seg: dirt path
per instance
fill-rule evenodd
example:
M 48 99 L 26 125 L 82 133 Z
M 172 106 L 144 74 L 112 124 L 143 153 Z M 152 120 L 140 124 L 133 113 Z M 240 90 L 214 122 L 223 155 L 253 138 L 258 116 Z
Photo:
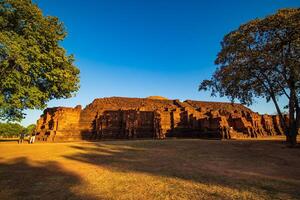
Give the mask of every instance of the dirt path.
M 119 141 L 62 143 L 39 143 L 31 145 L 25 144 L 21 145 L 9 143 L 0 143 L 0 199 L 300 199 L 300 148 L 293 149 L 287 148 L 279 141 L 250 141 L 246 140 L 236 141 L 225 141 L 188 139 L 190 140 L 162 140 Z

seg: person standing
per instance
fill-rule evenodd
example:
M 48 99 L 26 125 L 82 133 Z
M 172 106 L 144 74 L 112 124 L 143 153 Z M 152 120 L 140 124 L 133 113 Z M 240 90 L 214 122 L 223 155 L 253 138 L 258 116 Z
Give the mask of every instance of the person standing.
M 24 140 L 25 134 L 23 130 L 20 134 L 18 142 L 20 144 L 22 144 Z
M 29 143 L 32 144 L 35 142 L 35 135 L 36 137 L 35 133 L 33 133 L 30 138 L 30 139 Z

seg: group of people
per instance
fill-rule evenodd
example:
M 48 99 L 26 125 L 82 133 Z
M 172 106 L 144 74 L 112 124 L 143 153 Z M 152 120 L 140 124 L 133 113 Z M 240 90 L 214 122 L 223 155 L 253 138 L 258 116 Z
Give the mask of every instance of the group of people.
M 18 143 L 21 144 L 24 142 L 25 137 L 25 133 L 23 132 L 21 132 L 19 138 Z M 28 142 L 29 144 L 33 144 L 35 141 L 35 135 L 36 137 L 35 133 L 34 133 L 30 135 L 29 138 Z

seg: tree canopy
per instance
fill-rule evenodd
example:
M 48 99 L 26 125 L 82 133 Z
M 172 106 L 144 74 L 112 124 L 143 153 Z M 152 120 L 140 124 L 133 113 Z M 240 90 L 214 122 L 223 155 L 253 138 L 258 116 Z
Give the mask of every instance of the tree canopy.
M 251 105 L 256 97 L 264 97 L 268 101 L 272 100 L 283 124 L 288 137 L 293 138 L 291 142 L 295 143 L 298 130 L 300 126 L 300 9 L 282 9 L 275 14 L 262 19 L 256 19 L 240 26 L 238 29 L 231 32 L 225 36 L 221 44 L 222 48 L 217 57 L 215 63 L 219 66 L 210 80 L 203 80 L 199 87 L 199 90 L 206 90 L 210 89 L 213 96 L 217 94 L 221 96 L 227 96 L 233 101 L 237 98 L 242 104 Z M 278 104 L 278 97 L 285 96 L 289 103 L 289 123 L 286 123 L 282 115 L 282 109 Z
M 24 127 L 21 125 L 17 123 L 0 123 L 0 137 L 7 138 L 18 137 L 21 133 L 22 132 L 26 134 L 26 135 L 30 135 L 35 133 L 36 124 L 32 124 L 26 127 Z
M 60 44 L 67 34 L 63 24 L 57 17 L 43 15 L 41 10 L 30 0 L 0 0 L 0 91 L 0 119 L 5 120 L 19 120 L 23 118 L 25 109 L 42 109 L 46 107 L 46 103 L 51 99 L 64 98 L 70 98 L 79 88 L 79 69 L 74 66 L 74 57 L 71 55 L 67 55 L 66 51 Z

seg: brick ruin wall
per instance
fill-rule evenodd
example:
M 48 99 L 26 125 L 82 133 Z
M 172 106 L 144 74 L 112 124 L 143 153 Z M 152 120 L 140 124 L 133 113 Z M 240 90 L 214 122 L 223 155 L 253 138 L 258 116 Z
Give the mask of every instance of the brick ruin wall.
M 274 115 L 260 115 L 240 104 L 209 102 L 187 100 L 183 102 L 176 100 L 112 97 L 110 98 L 102 98 L 96 99 L 84 109 L 80 106 L 73 108 L 59 107 L 46 109 L 43 114 L 37 122 L 37 139 L 44 141 L 60 141 L 77 140 L 100 139 L 120 139 L 143 138 L 153 138 L 162 139 L 168 137 L 195 137 L 210 138 L 229 139 L 233 138 L 258 137 L 280 135 L 284 134 L 278 116 Z

